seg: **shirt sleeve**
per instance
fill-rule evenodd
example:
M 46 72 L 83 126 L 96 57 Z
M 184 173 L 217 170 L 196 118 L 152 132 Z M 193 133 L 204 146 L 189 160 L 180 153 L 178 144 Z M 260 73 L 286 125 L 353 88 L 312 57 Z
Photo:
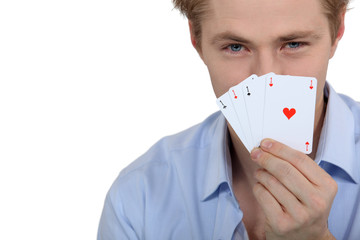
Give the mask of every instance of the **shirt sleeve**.
M 121 207 L 115 210 L 113 202 L 109 193 L 108 193 L 105 201 L 104 206 L 99 225 L 97 237 L 97 240 L 114 240 L 127 239 L 131 240 L 135 239 L 139 239 L 139 238 L 128 220 L 121 210 Z

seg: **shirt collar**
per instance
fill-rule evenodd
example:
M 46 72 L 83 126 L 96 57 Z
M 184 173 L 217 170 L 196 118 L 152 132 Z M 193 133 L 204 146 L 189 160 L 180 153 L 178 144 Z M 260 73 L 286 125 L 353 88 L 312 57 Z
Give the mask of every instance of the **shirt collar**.
M 325 84 L 324 94 L 328 99 L 327 107 L 318 147 L 315 161 L 319 164 L 323 161 L 339 168 L 343 170 L 345 174 L 339 174 L 345 177 L 350 177 L 351 181 L 358 183 L 360 178 L 358 170 L 360 167 L 360 162 L 356 160 L 355 135 L 355 126 L 354 117 L 351 111 L 347 105 L 328 83 Z
M 212 137 L 212 141 L 210 145 L 210 152 L 206 167 L 204 183 L 204 191 L 202 197 L 202 201 L 209 199 L 216 191 L 221 184 L 225 183 L 227 188 L 231 191 L 231 162 L 228 144 L 229 139 L 226 121 L 224 116 L 220 113 L 214 124 L 214 133 Z

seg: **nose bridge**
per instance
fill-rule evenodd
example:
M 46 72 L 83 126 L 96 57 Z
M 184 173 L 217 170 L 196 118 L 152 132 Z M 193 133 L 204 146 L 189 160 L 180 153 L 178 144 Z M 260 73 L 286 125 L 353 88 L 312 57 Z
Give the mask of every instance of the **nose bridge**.
M 276 56 L 272 51 L 264 49 L 262 49 L 257 52 L 254 63 L 254 70 L 253 72 L 259 76 L 266 74 L 270 72 L 279 73 L 279 68 L 278 64 L 276 60 Z

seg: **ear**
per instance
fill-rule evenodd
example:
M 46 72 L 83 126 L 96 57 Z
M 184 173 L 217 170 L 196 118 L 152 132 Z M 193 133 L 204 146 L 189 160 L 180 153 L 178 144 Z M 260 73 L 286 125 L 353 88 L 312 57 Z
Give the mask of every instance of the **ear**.
M 345 7 L 341 15 L 340 16 L 340 25 L 338 31 L 337 36 L 331 48 L 330 58 L 332 58 L 334 55 L 337 48 L 339 42 L 343 36 L 344 35 L 345 27 L 345 22 L 344 24 L 345 18 L 346 9 Z
M 201 59 L 204 60 L 203 57 L 201 49 L 198 43 L 196 38 L 195 37 L 194 29 L 193 27 L 193 23 L 189 20 L 188 19 L 189 30 L 190 32 L 191 42 L 193 46 L 198 53 Z
M 193 25 L 191 21 L 189 19 L 188 21 L 189 29 L 190 33 L 191 41 L 192 44 L 195 49 L 197 48 L 197 45 L 194 32 L 193 27 Z

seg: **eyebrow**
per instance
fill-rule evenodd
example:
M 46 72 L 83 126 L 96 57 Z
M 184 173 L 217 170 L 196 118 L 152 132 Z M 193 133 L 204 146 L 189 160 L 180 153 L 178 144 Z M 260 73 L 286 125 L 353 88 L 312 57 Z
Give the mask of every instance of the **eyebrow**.
M 212 44 L 216 44 L 220 42 L 229 40 L 233 41 L 247 44 L 251 43 L 251 41 L 241 36 L 235 34 L 229 31 L 227 31 L 216 35 L 212 38 L 211 42 Z M 277 41 L 283 42 L 290 41 L 297 39 L 307 38 L 316 39 L 320 39 L 322 35 L 317 34 L 312 31 L 298 31 L 282 36 L 280 36 Z
M 230 40 L 237 42 L 246 43 L 246 44 L 250 43 L 250 40 L 248 40 L 229 31 L 228 31 L 217 34 L 213 37 L 211 41 L 212 44 L 216 44 L 223 41 Z
M 287 41 L 291 41 L 297 39 L 307 38 L 316 39 L 314 40 L 322 38 L 321 37 L 321 35 L 317 34 L 312 31 L 297 31 L 299 32 L 295 32 L 281 37 L 278 39 L 283 42 Z

